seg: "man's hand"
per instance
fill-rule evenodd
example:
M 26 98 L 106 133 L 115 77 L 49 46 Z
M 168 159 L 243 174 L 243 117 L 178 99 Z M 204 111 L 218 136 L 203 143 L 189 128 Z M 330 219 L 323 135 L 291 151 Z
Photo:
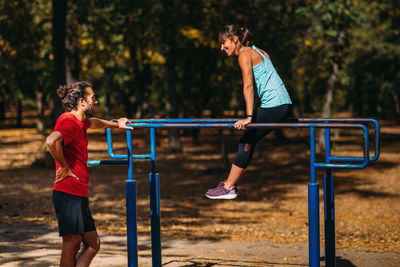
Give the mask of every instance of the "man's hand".
M 236 122 L 235 121 L 234 127 L 235 129 L 242 130 L 246 129 L 246 125 L 250 123 L 251 123 L 251 117 L 250 117 L 243 119 Z
M 130 122 L 127 118 L 123 117 L 125 118 L 121 118 L 117 120 L 118 122 L 118 128 L 125 129 L 133 130 L 133 128 L 132 127 L 128 127 L 126 124 L 130 123 Z
M 77 180 L 79 180 L 79 178 L 73 173 L 72 172 L 68 166 L 64 167 L 60 167 L 56 172 L 56 177 L 55 184 L 62 181 L 63 180 L 68 177 L 72 177 L 76 179 Z

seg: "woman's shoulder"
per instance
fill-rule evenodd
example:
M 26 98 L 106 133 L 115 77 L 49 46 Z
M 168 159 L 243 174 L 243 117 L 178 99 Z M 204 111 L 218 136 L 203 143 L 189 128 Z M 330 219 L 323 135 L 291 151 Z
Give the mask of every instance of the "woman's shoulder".
M 270 57 L 264 50 L 253 45 L 252 48 L 257 51 L 257 50 L 263 54 L 265 56 L 270 59 Z

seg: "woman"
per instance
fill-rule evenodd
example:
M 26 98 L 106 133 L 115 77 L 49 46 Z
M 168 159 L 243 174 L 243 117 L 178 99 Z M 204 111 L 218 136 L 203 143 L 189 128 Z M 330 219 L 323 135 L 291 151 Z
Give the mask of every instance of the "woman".
M 219 41 L 221 44 L 221 50 L 225 52 L 228 56 L 238 56 L 238 61 L 242 72 L 243 82 L 243 92 L 246 105 L 246 114 L 245 118 L 238 121 L 234 124 L 235 129 L 245 130 L 239 141 L 238 151 L 227 179 L 219 183 L 217 187 L 207 191 L 206 196 L 212 199 L 233 199 L 237 197 L 236 183 L 244 173 L 251 160 L 256 143 L 262 138 L 272 131 L 266 128 L 260 128 L 246 129 L 246 125 L 250 123 L 274 123 L 281 122 L 287 119 L 292 102 L 286 89 L 281 79 L 273 66 L 269 56 L 266 52 L 252 45 L 250 38 L 250 33 L 247 28 L 234 25 L 228 25 L 219 33 Z M 254 109 L 253 79 L 256 85 L 257 93 L 261 102 L 260 108 Z

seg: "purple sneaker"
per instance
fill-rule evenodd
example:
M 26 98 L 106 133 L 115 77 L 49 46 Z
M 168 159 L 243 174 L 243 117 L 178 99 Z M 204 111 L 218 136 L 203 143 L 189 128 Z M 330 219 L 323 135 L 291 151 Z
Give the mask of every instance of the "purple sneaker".
M 207 197 L 211 199 L 233 199 L 237 197 L 237 191 L 236 187 L 230 190 L 224 187 L 225 183 L 225 182 L 223 181 L 219 183 L 217 187 L 213 189 L 209 189 L 206 194 Z

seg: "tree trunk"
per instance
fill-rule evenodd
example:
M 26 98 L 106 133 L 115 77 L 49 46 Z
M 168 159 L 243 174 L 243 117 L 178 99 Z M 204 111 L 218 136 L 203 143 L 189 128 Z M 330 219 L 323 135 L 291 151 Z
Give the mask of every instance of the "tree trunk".
M 105 72 L 106 78 L 106 84 L 105 101 L 104 114 L 104 118 L 108 120 L 112 119 L 111 118 L 112 103 L 111 102 L 111 91 L 112 85 L 111 78 L 109 74 L 109 71 L 106 70 L 106 74 Z
M 54 124 L 57 119 L 62 112 L 61 104 L 60 106 L 56 92 L 56 88 L 60 85 L 66 84 L 66 46 L 65 42 L 66 32 L 66 16 L 67 4 L 68 0 L 53 0 L 52 3 L 53 10 L 52 23 L 52 33 L 53 37 L 52 41 L 53 53 L 53 70 L 54 90 L 52 96 L 52 102 L 53 102 L 50 106 L 54 107 L 51 114 L 51 118 L 53 123 Z
M 17 103 L 17 128 L 22 128 L 22 103 L 21 99 L 18 98 Z
M 66 83 L 69 85 L 73 83 L 78 80 L 79 76 L 79 59 L 77 49 L 78 38 L 77 35 L 77 29 L 75 25 L 66 28 L 66 56 L 65 60 L 66 64 L 65 69 L 66 67 Z
M 43 93 L 37 83 L 35 83 L 35 90 L 36 102 L 37 116 L 35 121 L 36 123 L 36 128 L 39 134 L 40 133 L 44 133 L 44 121 L 43 102 Z
M 333 96 L 334 90 L 338 81 L 339 73 L 339 65 L 341 61 L 342 57 L 341 53 L 343 49 L 345 41 L 346 36 L 346 32 L 342 29 L 339 33 L 337 39 L 335 54 L 331 64 L 331 73 L 328 80 L 327 85 L 327 90 L 325 96 L 325 100 L 322 113 L 322 118 L 330 118 L 332 115 L 331 104 L 332 106 Z M 325 141 L 324 136 L 324 129 L 321 129 L 319 132 L 318 142 L 316 146 L 316 151 L 319 152 L 324 148 Z
M 175 57 L 176 59 L 175 42 L 174 38 L 175 36 L 176 29 L 174 22 L 176 19 L 174 16 L 174 1 L 168 0 L 164 0 L 163 5 L 165 17 L 163 27 L 164 53 L 166 60 L 165 68 L 166 74 L 164 86 L 166 99 L 166 110 L 168 118 L 174 118 L 178 117 L 177 101 L 176 86 L 176 77 L 175 64 L 176 66 Z M 169 130 L 169 145 L 171 150 L 178 152 L 182 151 L 182 148 L 180 140 L 179 129 L 173 128 Z

